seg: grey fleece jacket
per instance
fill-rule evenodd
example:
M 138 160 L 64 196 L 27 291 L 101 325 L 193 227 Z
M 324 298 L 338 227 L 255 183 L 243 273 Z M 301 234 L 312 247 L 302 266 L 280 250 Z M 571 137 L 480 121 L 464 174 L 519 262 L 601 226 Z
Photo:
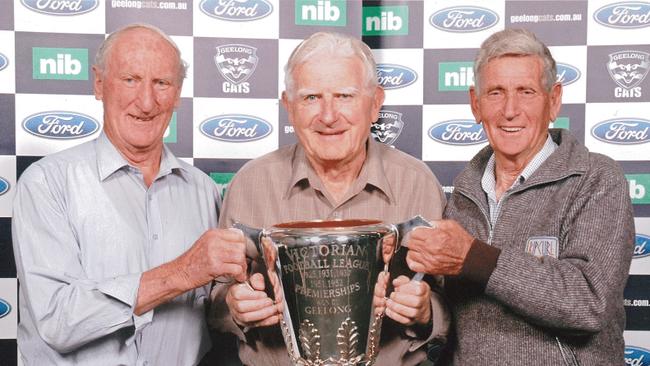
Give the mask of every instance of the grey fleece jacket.
M 446 289 L 453 312 L 456 336 L 450 346 L 454 365 L 624 365 L 624 346 L 623 333 L 625 322 L 623 294 L 634 246 L 634 228 L 633 213 L 626 180 L 617 164 L 606 156 L 590 152 L 565 130 L 550 130 L 551 137 L 560 146 L 528 180 L 505 194 L 496 224 L 491 228 L 486 196 L 481 187 L 481 177 L 493 149 L 487 147 L 477 154 L 455 181 L 455 189 L 445 211 L 445 217 L 457 221 L 476 238 L 460 275 L 447 278 Z M 534 244 L 551 243 L 550 250 L 557 243 L 556 257 L 550 256 L 537 257 L 528 253 Z

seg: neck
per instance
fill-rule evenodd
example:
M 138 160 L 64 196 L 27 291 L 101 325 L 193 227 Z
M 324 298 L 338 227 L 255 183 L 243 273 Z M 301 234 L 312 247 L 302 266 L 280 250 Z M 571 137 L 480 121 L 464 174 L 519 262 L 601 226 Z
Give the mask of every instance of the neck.
M 150 186 L 156 177 L 159 171 L 162 154 L 162 144 L 157 144 L 143 149 L 130 147 L 120 149 L 118 148 L 119 153 L 126 159 L 129 164 L 139 169 L 143 175 L 144 182 L 147 187 L 151 187 Z
M 317 161 L 309 158 L 312 167 L 323 183 L 327 191 L 338 204 L 344 197 L 358 176 L 366 159 L 367 152 L 364 148 L 359 155 L 348 161 Z

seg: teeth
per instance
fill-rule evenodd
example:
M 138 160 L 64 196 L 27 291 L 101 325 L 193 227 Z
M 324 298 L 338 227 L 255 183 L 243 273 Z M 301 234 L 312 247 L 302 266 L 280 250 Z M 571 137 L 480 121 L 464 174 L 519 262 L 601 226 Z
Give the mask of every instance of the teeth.
M 520 127 L 502 127 L 501 129 L 507 132 L 517 132 L 523 129 Z

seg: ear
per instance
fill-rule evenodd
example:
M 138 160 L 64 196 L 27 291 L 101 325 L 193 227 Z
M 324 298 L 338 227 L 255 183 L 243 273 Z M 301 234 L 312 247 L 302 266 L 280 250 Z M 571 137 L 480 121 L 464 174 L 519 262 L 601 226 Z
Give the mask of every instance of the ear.
M 287 113 L 288 119 L 292 126 L 293 124 L 292 107 L 290 102 L 289 99 L 287 91 L 283 91 L 282 93 L 281 102 Z
M 561 109 L 563 88 L 561 83 L 555 83 L 552 88 L 549 94 L 549 115 L 550 121 L 554 121 L 558 117 L 560 109 Z
M 96 101 L 97 100 L 102 100 L 103 96 L 103 84 L 104 80 L 103 76 L 103 72 L 96 67 L 98 66 L 93 65 L 92 68 L 93 73 L 94 77 L 93 88 Z
M 469 91 L 469 96 L 471 109 L 475 119 L 476 123 L 479 124 L 482 122 L 482 119 L 480 111 L 480 106 L 479 101 L 478 92 L 475 87 L 476 86 L 470 86 Z
M 369 122 L 372 123 L 378 119 L 379 117 L 379 112 L 384 102 L 385 98 L 385 93 L 384 89 L 380 86 L 377 86 L 372 97 L 373 98 L 372 107 L 372 112 L 373 120 Z

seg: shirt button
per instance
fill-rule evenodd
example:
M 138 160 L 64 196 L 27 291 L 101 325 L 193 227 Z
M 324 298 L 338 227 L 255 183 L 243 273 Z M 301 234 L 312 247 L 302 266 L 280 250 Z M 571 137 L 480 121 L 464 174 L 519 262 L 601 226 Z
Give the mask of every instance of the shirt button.
M 158 234 L 153 234 L 153 238 L 154 240 L 158 240 Z

